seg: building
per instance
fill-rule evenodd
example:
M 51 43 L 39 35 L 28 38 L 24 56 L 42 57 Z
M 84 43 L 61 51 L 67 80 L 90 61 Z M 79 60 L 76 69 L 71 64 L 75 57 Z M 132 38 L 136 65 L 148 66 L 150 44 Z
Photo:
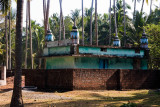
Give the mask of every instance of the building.
M 49 30 L 46 36 L 46 47 L 44 48 L 43 55 L 44 60 L 45 58 L 46 65 L 46 69 L 141 69 L 145 70 L 148 69 L 148 56 L 149 58 L 148 40 L 144 32 L 142 35 L 141 42 L 141 47 L 120 47 L 120 41 L 118 37 L 119 36 L 116 36 L 114 41 L 113 42 L 113 46 L 94 46 L 84 45 L 84 46 L 79 44 L 79 33 L 77 28 L 74 24 L 73 29 L 71 32 L 71 39 L 68 39 L 59 41 L 55 41 L 53 40 L 53 36 Z

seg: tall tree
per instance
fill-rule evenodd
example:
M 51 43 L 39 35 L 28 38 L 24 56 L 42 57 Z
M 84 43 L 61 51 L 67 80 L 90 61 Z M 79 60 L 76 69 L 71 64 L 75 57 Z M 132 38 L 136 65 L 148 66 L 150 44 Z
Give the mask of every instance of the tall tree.
M 45 36 L 47 31 L 46 24 L 46 0 L 43 0 L 43 10 L 44 20 L 44 24 Z
M 47 4 L 46 17 L 46 27 L 48 31 L 48 26 L 49 14 L 50 4 L 50 0 L 48 0 L 47 3 Z
M 97 16 L 98 15 L 97 12 L 97 0 L 95 0 L 95 28 L 96 40 L 96 44 L 98 47 L 98 29 Z
M 133 23 L 136 15 L 136 8 L 137 0 L 131 0 L 134 1 L 134 5 L 133 18 Z
M 111 40 L 112 32 L 111 29 L 112 31 L 111 23 L 112 19 L 111 21 L 111 0 L 110 1 L 109 14 L 109 45 L 111 45 Z
M 71 10 L 71 18 L 74 23 L 76 23 L 76 19 L 79 19 L 79 15 L 80 11 L 79 9 L 75 9 L 75 11 Z
M 44 32 L 45 36 L 47 33 L 49 22 L 49 14 L 50 4 L 50 0 L 47 1 L 47 7 L 46 4 L 46 0 L 43 0 L 43 6 L 44 20 L 44 28 L 45 34 Z M 44 64 L 45 63 L 44 65 L 46 65 L 46 60 L 44 60 Z M 45 66 L 43 67 L 46 68 Z
M 26 2 L 26 40 L 25 49 L 26 47 L 25 56 L 25 63 L 24 66 L 25 64 L 25 69 L 27 69 L 27 60 L 28 46 L 28 0 Z
M 125 8 L 125 6 L 126 8 L 125 3 L 126 5 L 125 0 L 123 0 L 123 5 L 124 17 L 124 36 L 123 34 L 124 38 L 124 47 L 126 44 L 126 19 L 125 14 L 126 16 Z
M 98 46 L 98 29 L 97 16 L 98 15 L 97 12 L 97 0 L 95 0 L 95 30 L 96 42 L 96 46 Z
M 22 77 L 22 33 L 23 29 L 22 31 L 23 27 L 23 2 L 25 1 L 21 0 L 17 0 L 17 11 L 16 26 L 16 37 L 15 41 L 16 39 L 15 56 L 15 65 L 16 65 L 15 67 L 14 82 L 13 95 L 12 93 L 11 105 L 9 106 L 14 107 L 23 107 L 22 91 L 21 82 L 22 80 L 21 75 Z
M 115 36 L 118 36 L 117 27 L 116 14 L 116 9 L 115 0 L 114 1 L 114 16 L 115 28 Z
M 92 16 L 93 8 L 93 4 L 94 0 L 92 0 L 91 7 L 90 22 L 90 45 L 92 45 Z
M 61 8 L 62 10 L 61 5 L 62 0 L 59 0 L 60 8 L 60 19 L 59 23 L 60 21 L 59 30 L 59 42 L 61 39 L 61 30 L 62 26 L 61 28 L 62 23 L 61 25 L 62 19 L 62 12 Z
M 84 15 L 83 4 L 83 0 L 82 1 L 82 45 L 84 45 Z
M 47 6 L 46 4 L 46 0 L 43 0 L 43 9 L 44 19 L 44 23 L 45 35 L 46 35 L 48 28 L 49 14 L 50 4 L 50 0 L 47 1 Z
M 141 10 L 141 14 L 143 12 L 144 0 L 142 2 Z
M 145 0 L 144 0 L 142 2 L 141 10 L 141 14 L 143 11 L 144 2 Z M 146 0 L 146 3 L 148 4 L 148 0 Z
M 150 0 L 150 15 L 152 12 L 152 1 L 154 0 Z
M 8 18 L 7 13 L 8 15 L 8 10 L 10 10 L 10 8 L 11 4 L 10 6 L 11 2 L 10 0 L 1 0 L 0 3 L 0 10 L 1 10 L 4 15 L 5 13 L 5 32 L 6 42 L 5 40 L 6 44 L 6 67 L 8 70 L 8 40 L 7 27 L 7 22 Z
M 150 15 L 152 12 L 152 5 L 154 0 L 150 0 Z M 157 1 L 159 0 L 155 0 Z
M 8 69 L 8 39 L 7 28 L 7 24 L 8 16 L 6 14 L 5 19 L 5 32 L 6 44 L 6 69 Z
M 28 14 L 29 24 L 29 28 L 30 42 L 30 50 L 31 64 L 31 69 L 33 69 L 33 57 L 32 52 L 33 54 L 32 43 L 32 35 L 31 24 L 31 20 L 30 7 L 30 0 L 28 0 Z
M 8 67 L 10 71 L 11 69 L 11 8 L 9 11 L 9 60 Z
M 63 39 L 65 39 L 65 27 L 64 20 L 63 11 L 62 4 L 62 0 L 61 1 L 61 7 L 62 19 L 62 27 Z
M 133 17 L 133 22 L 134 22 L 136 14 L 136 6 L 137 2 L 140 2 L 142 0 L 131 0 L 134 2 L 134 6 Z
M 60 21 L 59 34 L 59 40 L 61 40 L 62 36 L 61 38 L 61 33 L 62 31 L 63 39 L 65 39 L 65 29 L 64 20 L 62 6 L 62 0 L 59 0 L 60 8 Z

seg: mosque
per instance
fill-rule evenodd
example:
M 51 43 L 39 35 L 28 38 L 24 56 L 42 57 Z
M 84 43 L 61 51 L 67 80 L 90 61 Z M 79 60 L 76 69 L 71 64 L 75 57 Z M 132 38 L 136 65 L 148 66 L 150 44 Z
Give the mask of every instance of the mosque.
M 113 42 L 113 46 L 105 46 L 83 45 L 79 44 L 79 33 L 77 28 L 75 24 L 74 25 L 70 34 L 70 39 L 67 39 L 59 41 L 55 41 L 53 40 L 53 36 L 50 30 L 49 29 L 45 38 L 46 42 L 46 45 L 43 51 L 43 57 L 45 60 L 45 68 L 48 69 L 133 69 L 137 70 L 138 69 L 147 70 L 148 68 L 149 49 L 148 48 L 148 40 L 146 36 L 145 31 L 142 35 L 142 39 L 141 37 L 140 42 L 141 43 L 140 47 L 121 47 L 120 42 L 118 36 L 115 37 Z

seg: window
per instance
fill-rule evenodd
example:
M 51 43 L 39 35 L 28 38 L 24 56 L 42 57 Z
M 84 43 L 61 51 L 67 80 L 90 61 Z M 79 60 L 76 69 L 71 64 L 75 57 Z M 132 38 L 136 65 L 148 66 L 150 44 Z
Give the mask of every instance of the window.
M 107 52 L 107 48 L 101 48 L 101 51 L 106 52 Z

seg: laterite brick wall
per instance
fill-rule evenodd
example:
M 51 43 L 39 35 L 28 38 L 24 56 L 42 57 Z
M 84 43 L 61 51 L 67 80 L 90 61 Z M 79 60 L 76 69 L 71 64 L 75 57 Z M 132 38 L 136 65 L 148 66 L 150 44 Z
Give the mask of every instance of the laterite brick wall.
M 26 86 L 36 86 L 41 89 L 42 88 L 52 89 L 71 90 L 106 90 L 133 89 L 153 89 L 160 88 L 160 83 L 159 85 L 160 77 L 160 71 L 140 70 L 112 70 L 92 69 L 61 69 L 57 70 L 53 69 L 55 70 L 24 70 L 25 74 L 25 82 Z
M 90 69 L 75 69 L 73 73 L 73 81 L 74 79 L 73 83 L 74 89 L 91 89 L 89 90 L 95 89 L 99 90 L 103 89 L 101 90 L 112 89 L 118 89 L 119 83 L 119 75 L 117 71 L 118 70 L 102 70 L 98 69 L 100 70 Z

